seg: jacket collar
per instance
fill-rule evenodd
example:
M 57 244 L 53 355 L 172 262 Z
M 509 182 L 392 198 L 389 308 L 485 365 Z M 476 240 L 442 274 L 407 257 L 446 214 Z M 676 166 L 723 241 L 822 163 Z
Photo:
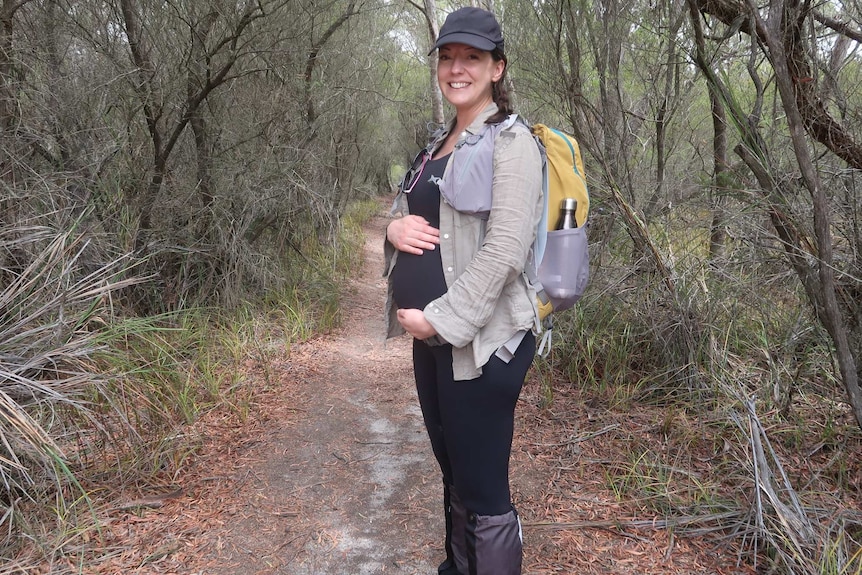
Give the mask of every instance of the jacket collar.
M 483 110 L 479 114 L 461 135 L 459 135 L 459 141 L 464 138 L 467 134 L 474 135 L 482 131 L 486 125 L 486 120 L 499 111 L 496 103 L 492 102 Z M 445 127 L 432 136 L 431 142 L 427 148 L 428 154 L 434 151 L 446 138 L 450 132 L 454 129 L 457 117 L 450 119 Z

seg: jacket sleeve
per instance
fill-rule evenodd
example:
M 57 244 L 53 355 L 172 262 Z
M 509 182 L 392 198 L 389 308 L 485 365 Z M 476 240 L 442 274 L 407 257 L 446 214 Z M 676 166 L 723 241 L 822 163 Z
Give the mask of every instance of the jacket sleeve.
M 505 285 L 521 275 L 534 239 L 542 190 L 541 158 L 537 146 L 527 127 L 517 126 L 518 128 L 504 131 L 497 135 L 494 152 L 492 205 L 482 246 L 465 270 L 449 288 L 446 294 L 428 304 L 424 310 L 425 316 L 443 339 L 456 347 L 463 347 L 472 341 L 477 333 L 491 318 Z
M 386 234 L 387 227 L 384 231 L 384 235 L 383 239 L 384 245 L 384 262 L 383 277 L 389 277 L 394 266 L 396 248 L 388 239 Z M 409 211 L 406 196 L 402 193 L 398 193 L 395 198 L 389 213 L 393 217 L 402 217 L 408 215 Z
M 393 296 L 393 289 L 391 275 L 396 263 L 398 255 L 395 247 L 389 240 L 384 229 L 383 245 L 384 257 L 384 263 L 383 276 L 387 281 L 387 290 L 386 301 L 384 311 L 384 321 L 386 328 L 386 336 L 388 339 L 402 334 L 406 332 L 397 319 L 396 307 Z M 394 217 L 400 217 L 409 214 L 408 205 L 405 194 L 399 193 L 396 197 L 389 214 Z

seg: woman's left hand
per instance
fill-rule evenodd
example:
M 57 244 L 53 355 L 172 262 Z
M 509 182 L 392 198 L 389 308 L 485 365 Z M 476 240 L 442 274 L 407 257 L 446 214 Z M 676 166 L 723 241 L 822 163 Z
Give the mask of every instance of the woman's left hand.
M 423 311 L 418 309 L 397 309 L 397 319 L 408 334 L 417 339 L 423 340 L 437 334 L 436 330 L 426 319 Z

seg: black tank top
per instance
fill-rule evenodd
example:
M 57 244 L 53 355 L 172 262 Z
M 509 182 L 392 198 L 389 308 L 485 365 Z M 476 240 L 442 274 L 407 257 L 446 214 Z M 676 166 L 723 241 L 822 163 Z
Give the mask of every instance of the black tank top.
M 416 255 L 404 252 L 399 252 L 392 274 L 393 297 L 399 309 L 423 309 L 427 304 L 444 294 L 447 290 L 443 271 L 439 245 L 433 250 L 424 250 L 422 255 Z M 440 193 L 438 185 L 432 181 L 442 177 L 449 155 L 437 159 L 429 160 L 414 188 L 407 196 L 410 214 L 422 216 L 434 227 L 439 229 L 439 219 Z

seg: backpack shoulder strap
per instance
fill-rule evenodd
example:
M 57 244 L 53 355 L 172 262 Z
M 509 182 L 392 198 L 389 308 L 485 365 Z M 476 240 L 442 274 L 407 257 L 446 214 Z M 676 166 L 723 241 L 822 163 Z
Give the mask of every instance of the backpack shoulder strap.
M 504 130 L 511 128 L 519 119 L 523 121 L 518 114 L 510 114 L 506 119 L 501 122 L 501 129 Z

